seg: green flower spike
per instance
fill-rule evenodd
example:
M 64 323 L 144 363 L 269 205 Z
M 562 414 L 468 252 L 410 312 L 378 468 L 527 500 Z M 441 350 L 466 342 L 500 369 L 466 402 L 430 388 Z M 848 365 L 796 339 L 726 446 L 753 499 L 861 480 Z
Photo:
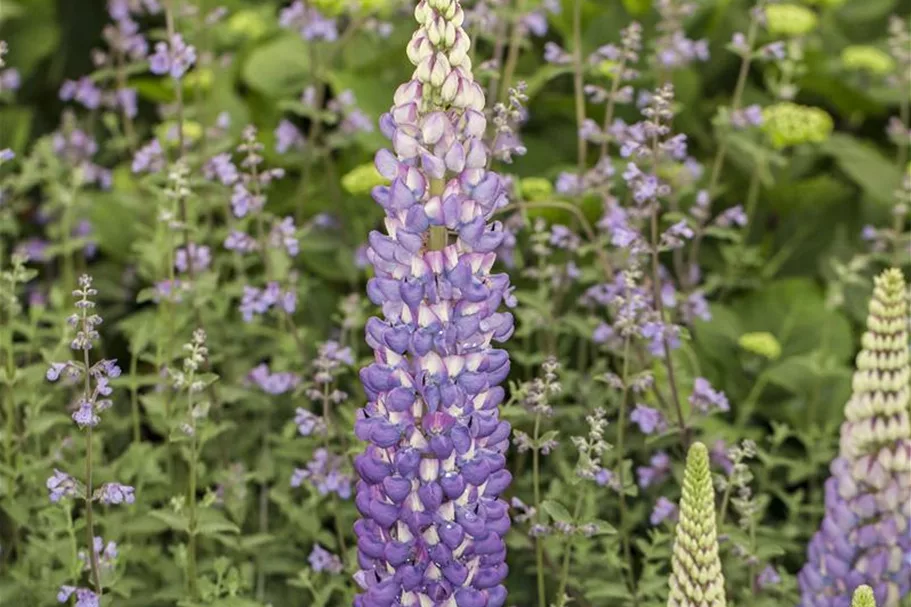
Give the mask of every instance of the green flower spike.
M 689 450 L 684 477 L 679 517 L 672 559 L 668 607 L 726 607 L 726 600 L 716 532 L 715 496 L 710 471 L 709 454 L 705 445 L 697 442 Z
M 866 585 L 862 585 L 857 588 L 854 593 L 851 607 L 877 607 L 876 602 L 872 588 Z
M 833 131 L 833 120 L 827 112 L 819 108 L 805 106 L 788 102 L 781 102 L 765 108 L 763 112 L 763 128 L 773 146 L 776 150 L 807 143 L 819 143 L 825 141 Z

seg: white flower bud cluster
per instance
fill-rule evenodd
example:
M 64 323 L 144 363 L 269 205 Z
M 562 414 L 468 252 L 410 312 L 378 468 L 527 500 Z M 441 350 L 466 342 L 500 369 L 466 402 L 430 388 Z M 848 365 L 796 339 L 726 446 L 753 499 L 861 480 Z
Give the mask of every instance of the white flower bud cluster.
M 909 416 L 909 402 L 911 398 L 911 369 L 909 363 L 908 307 L 902 275 L 897 270 L 887 272 L 877 279 L 869 309 L 868 328 L 862 339 L 862 350 L 856 358 L 857 369 L 852 380 L 852 396 L 845 408 L 846 420 L 842 428 L 841 447 L 843 455 L 853 460 L 874 456 L 885 471 L 911 472 L 911 420 Z M 894 444 L 894 449 L 882 448 Z
M 458 0 L 420 0 L 414 13 L 419 26 L 407 48 L 407 56 L 416 68 L 412 79 L 422 84 L 423 110 L 434 108 L 445 109 L 449 107 L 482 111 L 485 105 L 484 92 L 474 80 L 469 56 L 470 40 L 462 25 L 464 21 L 464 13 Z

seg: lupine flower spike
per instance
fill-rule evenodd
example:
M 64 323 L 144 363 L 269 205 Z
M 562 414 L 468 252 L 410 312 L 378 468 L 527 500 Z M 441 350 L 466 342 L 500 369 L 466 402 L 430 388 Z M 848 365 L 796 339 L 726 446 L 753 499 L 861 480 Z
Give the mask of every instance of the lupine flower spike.
M 355 599 L 355 607 L 427 606 L 446 607 L 500 607 L 506 602 L 504 536 L 510 525 L 506 502 L 498 498 L 512 480 L 504 460 L 511 427 L 497 415 L 510 365 L 506 351 L 492 348 L 491 341 L 505 341 L 513 331 L 513 316 L 497 311 L 502 302 L 513 304 L 508 276 L 490 272 L 505 232 L 499 222 L 489 223 L 494 211 L 507 203 L 501 176 L 487 169 L 489 152 L 482 140 L 486 127 L 484 93 L 473 77 L 468 52 L 470 42 L 462 26 L 464 15 L 458 0 L 420 0 L 414 12 L 419 25 L 406 51 L 416 68 L 411 80 L 396 90 L 393 109 L 379 120 L 383 133 L 392 140 L 392 149 L 378 152 L 376 168 L 392 184 L 373 188 L 374 199 L 384 208 L 386 233 L 371 232 L 368 257 L 376 272 L 368 287 L 369 298 L 383 309 L 383 318 L 371 318 L 367 325 L 367 342 L 375 351 L 375 362 L 360 372 L 369 402 L 359 415 L 354 431 L 368 445 L 355 463 L 360 479 L 355 502 L 363 518 L 355 524 L 360 570 L 356 577 L 364 592 Z
M 802 598 L 801 607 L 850 607 L 852 590 L 863 584 L 870 586 L 878 603 L 886 607 L 897 607 L 901 598 L 911 591 L 911 562 L 906 558 L 911 551 L 911 427 L 909 423 L 909 363 L 908 304 L 904 278 L 898 269 L 889 269 L 876 278 L 861 350 L 856 360 L 852 395 L 845 408 L 845 419 L 841 431 L 839 455 L 830 466 L 831 475 L 825 485 L 825 514 L 821 527 L 809 545 L 807 562 L 798 577 Z
M 675 541 L 672 557 L 672 569 L 668 607 L 725 607 L 726 600 L 716 532 L 715 496 L 711 477 L 709 453 L 704 444 L 696 442 L 689 450 L 684 476 Z
M 872 588 L 866 585 L 862 585 L 855 590 L 852 602 L 850 607 L 877 607 L 875 597 Z

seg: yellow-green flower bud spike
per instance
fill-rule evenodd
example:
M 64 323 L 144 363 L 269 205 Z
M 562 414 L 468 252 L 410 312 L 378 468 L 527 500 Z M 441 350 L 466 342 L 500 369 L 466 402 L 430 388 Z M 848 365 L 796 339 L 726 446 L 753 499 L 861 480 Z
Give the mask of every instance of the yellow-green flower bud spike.
M 877 607 L 876 602 L 872 588 L 866 585 L 862 585 L 857 588 L 854 593 L 851 605 L 851 607 Z
M 771 360 L 775 360 L 780 357 L 782 349 L 780 343 L 771 333 L 765 332 L 752 332 L 743 334 L 738 341 L 739 346 L 745 350 Z
M 520 188 L 523 199 L 530 201 L 536 201 L 545 200 L 553 194 L 553 186 L 549 179 L 535 177 L 524 178 L 520 182 Z
M 800 105 L 789 102 L 782 102 L 766 107 L 763 112 L 763 129 L 774 148 L 781 149 L 807 143 L 819 143 L 826 140 L 833 130 L 833 122 L 831 116 L 826 112 L 819 108 Z
M 862 349 L 856 359 L 856 369 L 852 381 L 852 395 L 845 408 L 845 420 L 841 435 L 841 454 L 853 459 L 878 452 L 880 445 L 911 437 L 908 417 L 910 368 L 908 341 L 908 302 L 904 277 L 900 270 L 893 268 L 883 272 L 876 278 L 867 321 L 867 330 L 862 337 Z M 891 457 L 887 467 L 898 472 L 911 474 L 911 462 Z
M 249 9 L 245 9 L 236 12 L 231 15 L 227 22 L 227 29 L 231 33 L 249 40 L 257 40 L 267 33 L 269 25 L 263 14 L 259 11 Z
M 348 192 L 355 195 L 368 194 L 375 186 L 388 184 L 388 181 L 376 170 L 374 162 L 370 162 L 356 167 L 342 177 L 341 182 L 344 189 Z
M 672 556 L 672 571 L 669 582 L 670 588 L 667 607 L 726 607 L 726 600 L 723 575 L 719 555 L 716 527 L 715 496 L 711 476 L 708 450 L 704 444 L 697 442 L 689 450 L 684 476 L 675 541 Z
M 856 71 L 865 71 L 877 75 L 885 75 L 894 71 L 895 67 L 895 63 L 892 57 L 887 53 L 875 47 L 863 45 L 852 45 L 844 48 L 841 54 L 841 63 L 846 69 Z
M 795 4 L 771 4 L 765 8 L 766 20 L 766 27 L 770 34 L 795 37 L 808 34 L 815 29 L 818 21 L 815 13 L 806 7 Z

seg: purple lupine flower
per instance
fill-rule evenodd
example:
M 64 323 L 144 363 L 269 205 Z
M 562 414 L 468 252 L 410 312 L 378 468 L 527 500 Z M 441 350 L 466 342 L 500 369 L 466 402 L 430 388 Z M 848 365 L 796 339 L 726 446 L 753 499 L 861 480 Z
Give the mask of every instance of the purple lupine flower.
M 103 484 L 98 490 L 99 499 L 102 503 L 110 505 L 123 504 L 131 504 L 135 502 L 134 487 L 114 482 Z
M 169 74 L 173 79 L 179 80 L 196 63 L 196 49 L 191 45 L 186 44 L 181 34 L 174 34 L 168 42 L 163 41 L 156 43 L 154 53 L 149 58 L 150 71 L 154 74 L 159 75 Z
M 662 432 L 667 429 L 667 423 L 662 413 L 659 411 L 641 404 L 637 404 L 630 416 L 630 420 L 638 425 L 641 431 L 646 435 L 651 434 L 657 431 Z
M 656 526 L 667 520 L 676 520 L 678 513 L 677 505 L 672 502 L 663 496 L 658 498 L 649 519 L 652 525 Z
M 308 558 L 308 561 L 313 571 L 318 573 L 325 571 L 331 574 L 336 574 L 341 573 L 343 569 L 343 565 L 339 557 L 329 552 L 318 544 L 315 544 Z
M 716 409 L 726 413 L 730 408 L 728 400 L 724 393 L 714 389 L 706 378 L 698 377 L 694 380 L 693 391 L 689 399 L 690 404 L 698 411 L 702 413 L 708 413 Z
M 484 90 L 473 79 L 467 54 L 470 42 L 462 27 L 463 13 L 459 0 L 421 0 L 414 11 L 420 26 L 407 47 L 408 57 L 416 67 L 412 80 L 397 88 L 392 109 L 380 119 L 380 129 L 392 142 L 392 150 L 381 150 L 376 157 L 377 170 L 392 183 L 374 188 L 373 197 L 386 211 L 386 233 L 371 232 L 368 256 L 376 272 L 366 288 L 371 301 L 382 307 L 383 317 L 367 321 L 367 342 L 375 350 L 375 362 L 360 371 L 369 403 L 359 412 L 354 432 L 368 444 L 354 462 L 359 478 L 355 503 L 362 517 L 355 525 L 360 569 L 355 578 L 363 589 L 353 607 L 410 604 L 500 607 L 506 603 L 506 548 L 503 538 L 510 526 L 507 503 L 498 497 L 512 481 L 504 459 L 511 431 L 509 422 L 499 420 L 498 407 L 506 394 L 499 385 L 509 373 L 508 353 L 491 346 L 513 334 L 513 316 L 497 309 L 512 300 L 508 276 L 490 273 L 504 236 L 502 224 L 487 222 L 507 201 L 501 178 L 487 169 L 489 154 L 482 139 L 486 129 Z
M 909 374 L 908 297 L 904 279 L 899 269 L 885 270 L 876 280 L 861 350 L 857 356 L 851 396 L 845 407 L 845 420 L 841 427 L 838 457 L 830 465 L 831 475 L 825 483 L 825 514 L 819 530 L 808 545 L 808 561 L 798 575 L 802 607 L 850 605 L 854 588 L 864 584 L 872 587 L 878 605 L 899 605 L 911 592 L 911 565 L 906 557 L 911 551 L 911 438 Z

